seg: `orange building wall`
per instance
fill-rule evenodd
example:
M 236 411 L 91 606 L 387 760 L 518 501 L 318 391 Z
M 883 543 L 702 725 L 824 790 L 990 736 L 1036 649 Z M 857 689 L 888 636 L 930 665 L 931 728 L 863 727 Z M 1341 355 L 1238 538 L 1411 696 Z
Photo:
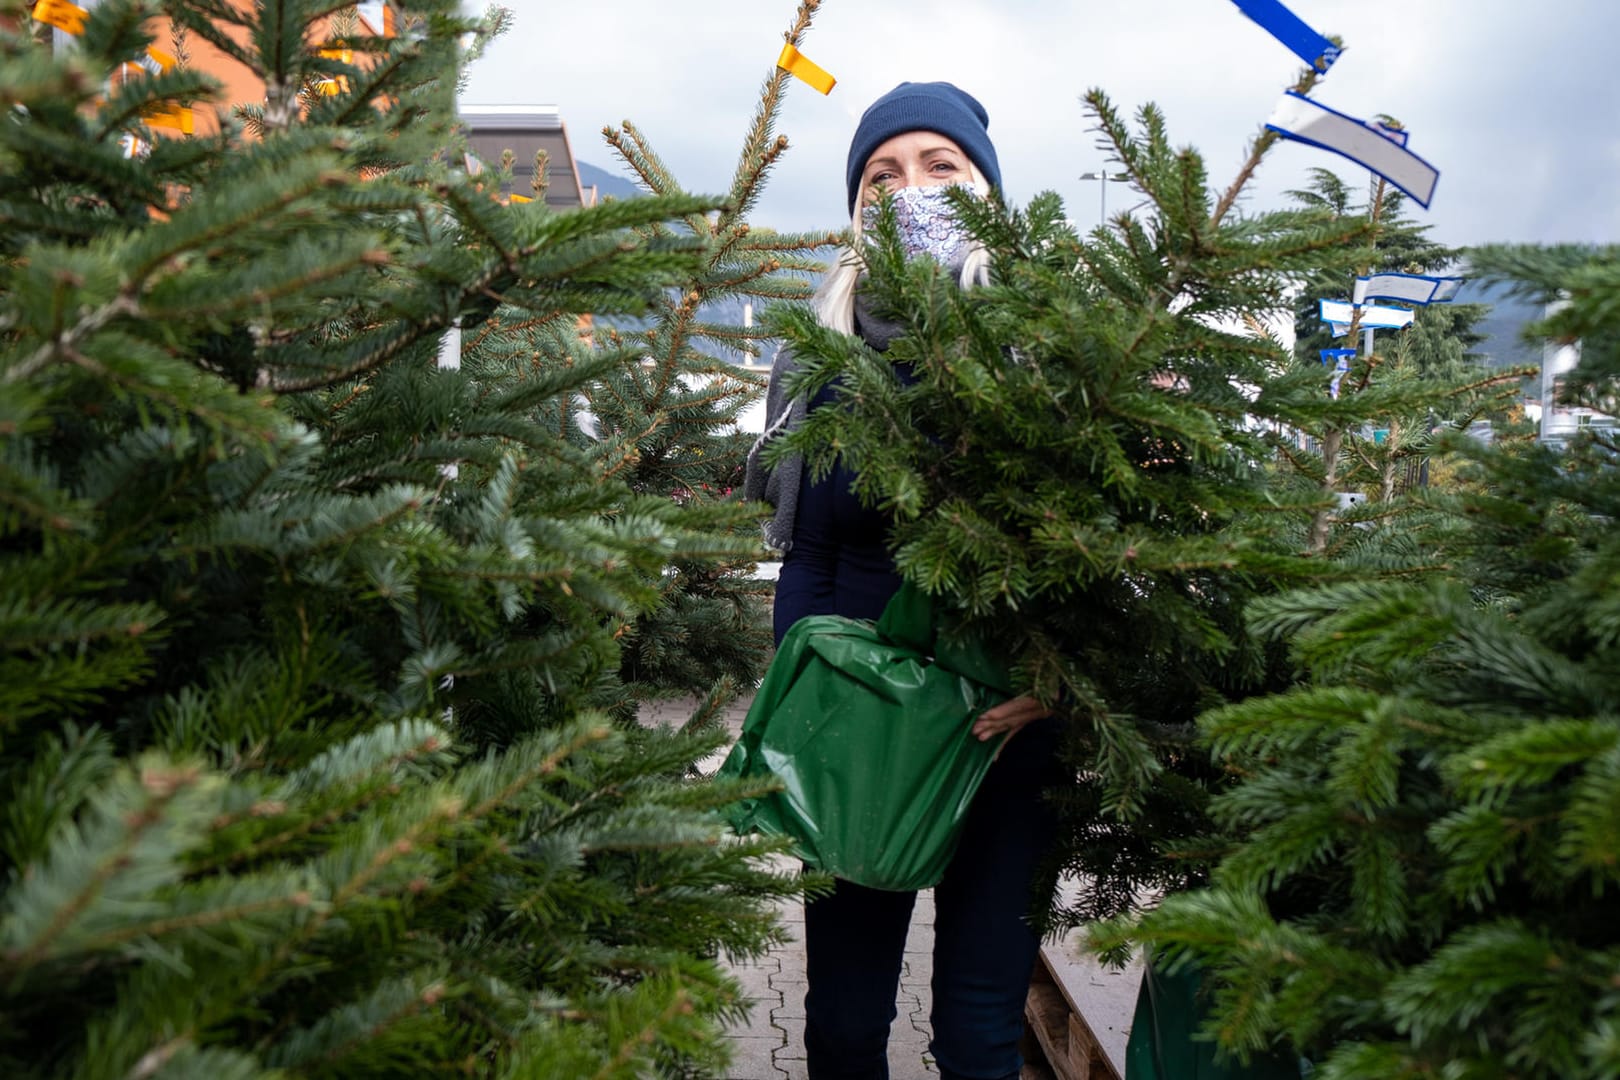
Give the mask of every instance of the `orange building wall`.
M 172 23 L 165 17 L 155 17 L 148 26 L 156 47 L 180 58 L 181 66 L 208 74 L 223 83 L 221 96 L 210 101 L 198 102 L 193 109 L 194 132 L 198 134 L 216 134 L 220 127 L 218 115 L 221 111 L 228 117 L 233 106 L 241 104 L 263 104 L 265 97 L 266 83 L 249 69 L 209 42 L 194 34 L 186 35 L 184 51 L 176 42 Z M 397 34 L 398 14 L 392 3 L 383 5 L 383 28 L 372 27 L 364 18 L 359 18 L 359 33 L 392 37 Z M 311 26 L 306 36 L 307 45 L 313 50 L 330 38 L 330 19 L 322 19 Z M 232 41 L 246 45 L 249 35 L 245 28 L 225 26 L 223 30 Z M 246 0 L 232 0 L 232 6 L 240 11 L 252 7 Z M 166 129 L 156 129 L 163 134 L 174 134 Z M 365 55 L 358 55 L 357 60 L 363 64 Z

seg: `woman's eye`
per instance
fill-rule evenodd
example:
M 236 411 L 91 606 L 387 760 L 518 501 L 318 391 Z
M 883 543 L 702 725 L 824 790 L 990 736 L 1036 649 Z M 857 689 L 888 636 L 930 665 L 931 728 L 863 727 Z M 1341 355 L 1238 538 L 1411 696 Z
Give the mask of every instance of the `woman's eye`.
M 937 173 L 953 173 L 959 170 L 954 163 L 947 161 L 937 161 L 932 165 L 932 170 Z

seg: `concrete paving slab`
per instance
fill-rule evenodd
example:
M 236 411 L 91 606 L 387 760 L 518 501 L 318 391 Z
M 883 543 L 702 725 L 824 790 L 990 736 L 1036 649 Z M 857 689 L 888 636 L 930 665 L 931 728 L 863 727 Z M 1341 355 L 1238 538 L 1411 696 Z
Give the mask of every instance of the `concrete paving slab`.
M 723 1075 L 722 1080 L 783 1080 L 784 1074 L 774 1062 L 773 1054 L 781 1046 L 780 1039 L 734 1036 L 728 1040 L 732 1055 L 732 1064 Z
M 779 1077 L 784 1077 L 788 1080 L 808 1080 L 807 1063 L 802 1059 L 778 1060 L 777 1067 L 779 1071 L 775 1074 Z
M 805 981 L 802 902 L 779 904 L 779 917 L 790 938 L 766 956 L 729 966 L 754 1004 L 746 1021 L 728 1028 L 727 1037 L 733 1045 L 733 1065 L 723 1080 L 806 1080 L 803 1039 Z M 891 1080 L 931 1080 L 939 1075 L 926 1046 L 932 1035 L 930 1020 L 934 906 L 931 889 L 918 894 L 905 948 L 904 965 L 896 1000 L 897 1014 L 889 1039 Z M 1083 957 L 1072 940 L 1042 947 L 1054 967 L 1073 980 L 1089 1017 L 1095 1011 L 1100 1035 L 1112 1057 L 1123 1049 L 1140 971 L 1112 972 Z M 641 710 L 642 723 L 680 725 L 693 714 L 695 700 L 653 702 Z M 735 739 L 752 699 L 750 694 L 727 707 L 723 721 Z M 722 751 L 703 762 L 704 772 L 712 772 L 725 757 Z M 1026 1067 L 1026 1077 L 1043 1075 L 1038 1067 Z M 781 867 L 790 870 L 793 860 L 783 860 Z

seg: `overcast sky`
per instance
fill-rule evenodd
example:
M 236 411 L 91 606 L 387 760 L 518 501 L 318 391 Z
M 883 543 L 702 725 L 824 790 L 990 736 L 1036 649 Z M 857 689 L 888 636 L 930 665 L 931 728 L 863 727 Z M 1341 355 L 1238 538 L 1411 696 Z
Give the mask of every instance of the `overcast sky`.
M 1007 194 L 1021 204 L 1042 190 L 1057 190 L 1083 228 L 1099 220 L 1099 185 L 1076 177 L 1107 166 L 1079 97 L 1100 86 L 1127 115 L 1149 100 L 1163 108 L 1175 143 L 1202 151 L 1213 183 L 1224 188 L 1243 158 L 1244 147 L 1302 67 L 1296 57 L 1226 0 L 826 0 L 802 51 L 840 80 L 828 98 L 794 81 L 778 126 L 793 145 L 773 175 L 754 221 L 781 229 L 838 228 L 844 215 L 844 161 L 853 128 L 866 105 L 901 81 L 948 79 L 977 96 L 987 107 Z M 1343 35 L 1347 50 L 1311 96 L 1354 117 L 1393 114 L 1411 131 L 1409 148 L 1441 170 L 1431 210 L 1410 206 L 1438 240 L 1455 245 L 1492 241 L 1620 243 L 1620 0 L 1292 0 L 1291 8 L 1321 33 Z M 602 126 L 632 119 L 689 191 L 720 192 L 728 187 L 749 118 L 795 11 L 794 0 L 504 0 L 516 24 L 471 71 L 463 102 L 557 105 L 568 127 L 576 158 L 617 171 L 622 168 L 599 136 Z M 1272 151 L 1248 200 L 1254 209 L 1282 204 L 1310 166 L 1330 166 L 1348 179 L 1367 176 L 1341 157 L 1287 142 Z M 1109 184 L 1110 213 L 1137 200 L 1122 184 Z

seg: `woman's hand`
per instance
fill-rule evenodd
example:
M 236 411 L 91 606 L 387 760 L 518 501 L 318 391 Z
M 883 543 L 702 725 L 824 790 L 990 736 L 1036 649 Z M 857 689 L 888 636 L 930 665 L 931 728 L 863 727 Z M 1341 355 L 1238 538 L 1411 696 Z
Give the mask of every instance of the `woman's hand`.
M 1028 724 L 1051 715 L 1052 711 L 1030 695 L 1022 695 L 1011 699 L 982 713 L 972 726 L 971 731 L 982 742 L 1003 734 L 1014 734 Z

